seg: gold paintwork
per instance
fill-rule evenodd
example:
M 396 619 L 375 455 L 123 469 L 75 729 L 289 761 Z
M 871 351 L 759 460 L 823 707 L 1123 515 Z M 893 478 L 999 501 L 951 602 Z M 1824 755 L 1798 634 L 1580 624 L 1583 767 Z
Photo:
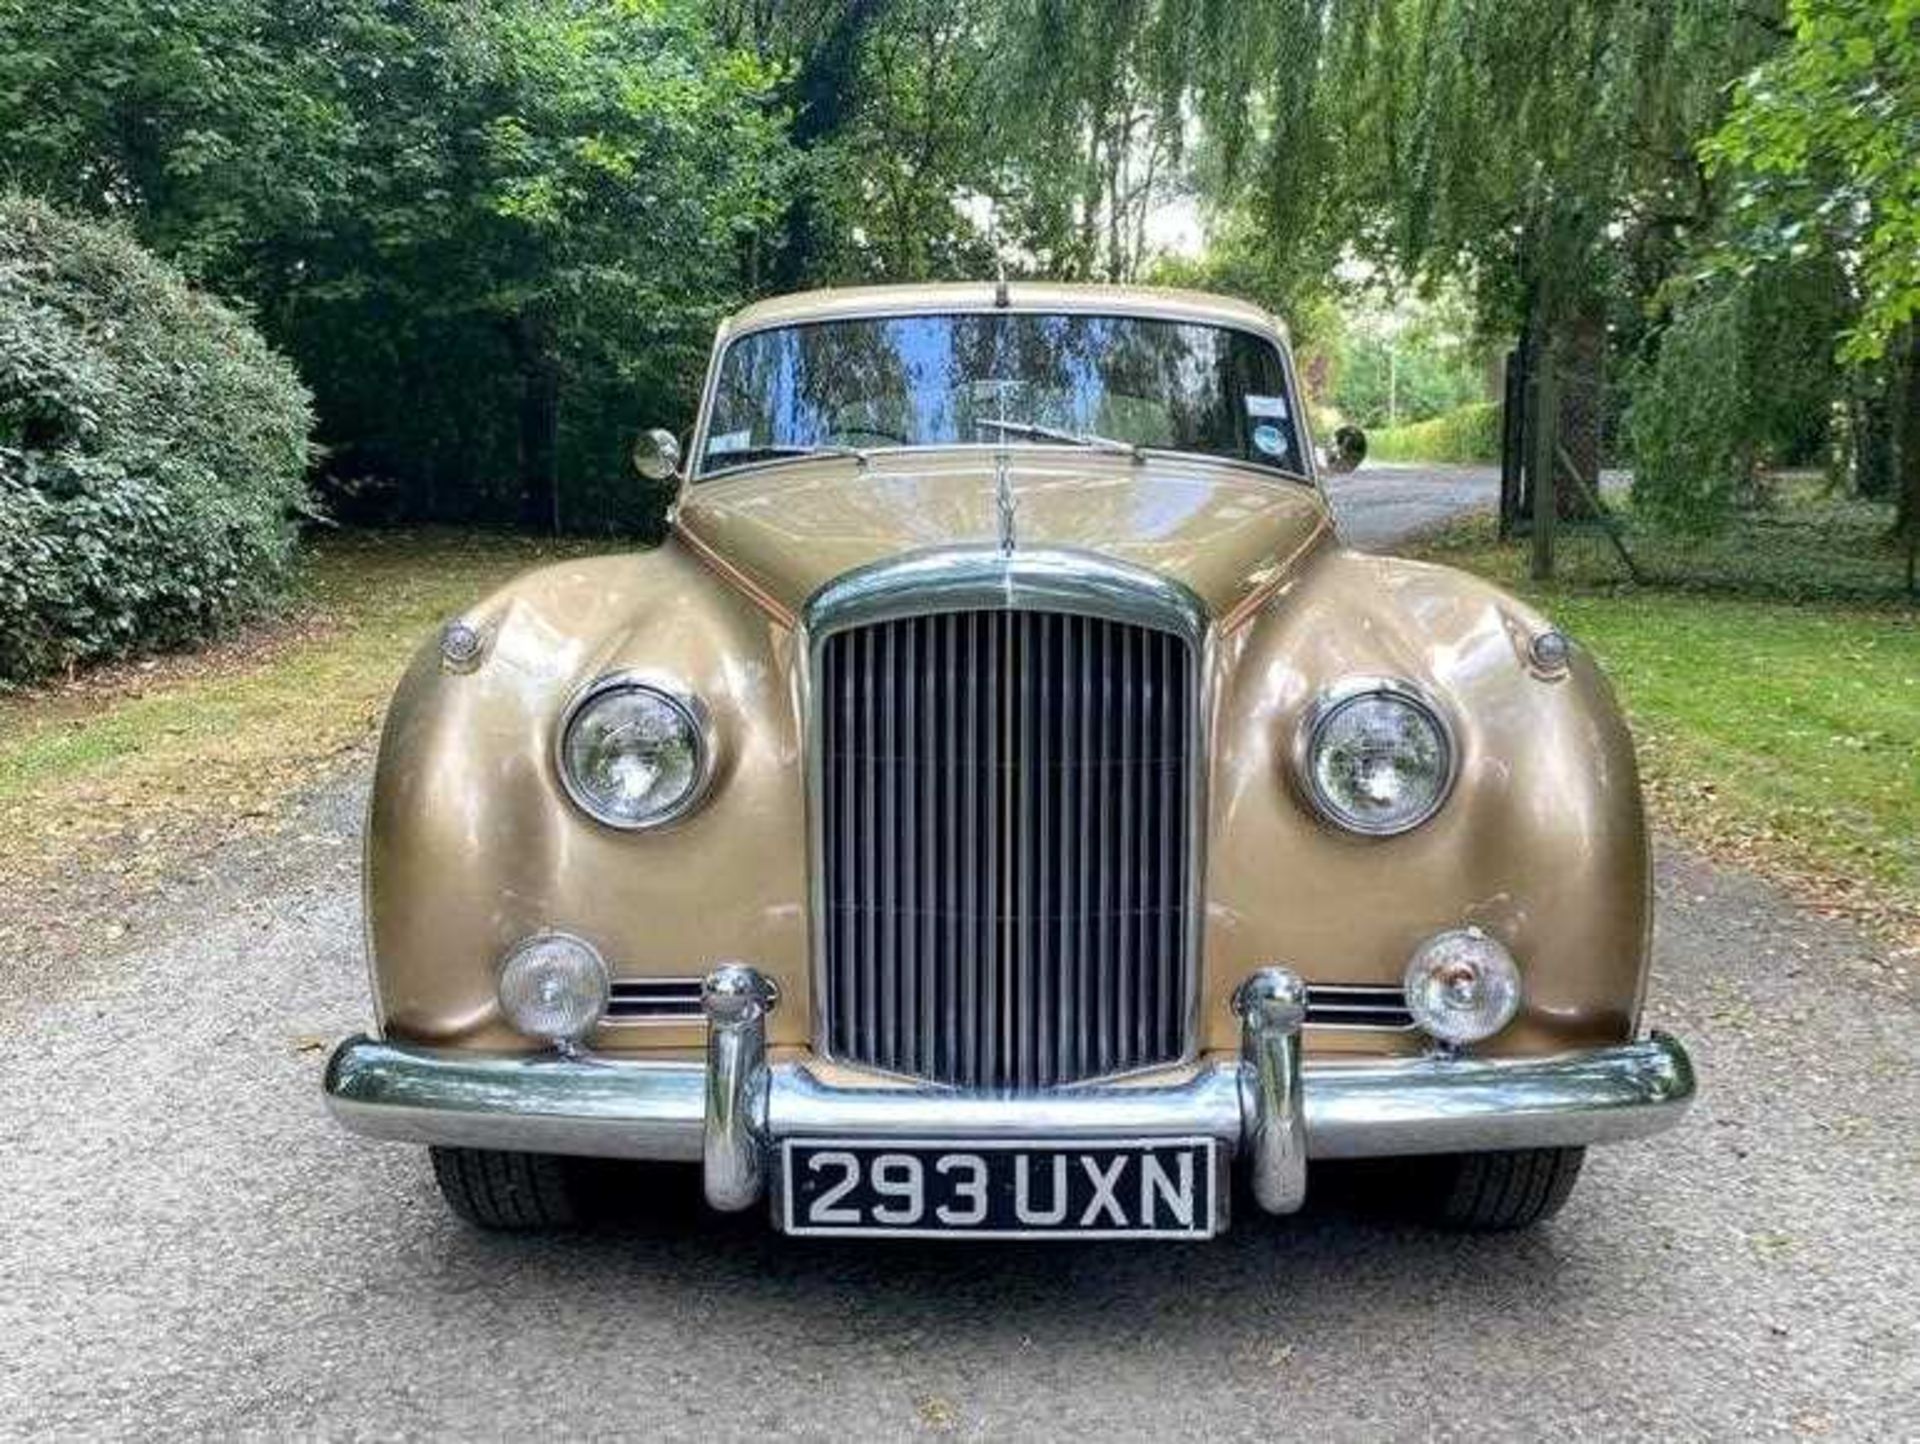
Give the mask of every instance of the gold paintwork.
M 1211 767 L 1204 887 L 1201 1049 L 1238 1048 L 1228 997 L 1253 967 L 1284 962 L 1311 981 L 1394 982 L 1418 941 L 1445 927 L 1476 922 L 1515 951 L 1528 990 L 1520 1018 L 1479 1052 L 1514 1055 L 1618 1042 L 1633 1034 L 1644 980 L 1650 911 L 1648 851 L 1630 740 L 1604 681 L 1580 653 L 1567 676 L 1547 680 L 1528 670 L 1525 647 L 1546 621 L 1482 581 L 1447 569 L 1340 550 L 1317 490 L 1256 466 L 1155 453 L 1142 460 L 1049 446 L 877 450 L 865 467 L 838 456 L 753 466 L 686 487 L 668 540 L 653 552 L 567 562 L 525 575 L 463 615 L 488 637 L 479 665 L 452 672 L 429 643 L 403 678 L 381 739 L 367 854 L 370 947 L 382 1029 L 393 1038 L 501 1049 L 530 1048 L 497 1014 L 493 970 L 510 944 L 545 926 L 593 939 L 621 976 L 694 976 L 735 958 L 763 970 L 782 990 L 768 1033 L 775 1047 L 802 1051 L 811 1037 L 807 849 L 797 614 L 812 591 L 841 572 L 905 550 L 996 540 L 994 457 L 1005 454 L 1022 545 L 1093 549 L 1179 578 L 1210 610 Z M 1424 828 L 1395 839 L 1352 838 L 1323 824 L 1296 792 L 1289 761 L 1297 724 L 1321 689 L 1356 674 L 1405 678 L 1434 698 L 1454 730 L 1461 770 L 1450 801 Z M 552 730 L 572 694 L 615 670 L 649 674 L 701 696 L 712 713 L 719 768 L 705 801 L 686 818 L 653 832 L 619 832 L 597 825 L 570 804 L 552 770 Z M 1278 326 L 1248 306 L 1192 294 L 1012 286 L 1015 308 L 1140 312 L 1258 328 L 1284 345 Z M 821 293 L 760 304 L 722 333 L 830 315 L 991 307 L 994 286 Z M 698 1023 L 605 1026 L 590 1042 L 597 1049 L 687 1051 L 703 1041 Z M 1310 1052 L 1417 1051 L 1419 1034 L 1311 1031 Z
M 1317 491 L 1238 464 L 1156 454 L 1145 460 L 1051 446 L 1005 447 L 1020 546 L 1084 548 L 1172 576 L 1197 593 L 1215 618 L 1232 617 L 1279 581 L 1291 560 L 1330 533 L 1328 510 Z M 998 534 L 993 447 L 898 450 L 879 453 L 864 467 L 842 456 L 756 467 L 691 487 L 676 510 L 676 532 L 789 625 L 812 592 L 848 570 L 903 552 L 956 544 L 994 544 Z

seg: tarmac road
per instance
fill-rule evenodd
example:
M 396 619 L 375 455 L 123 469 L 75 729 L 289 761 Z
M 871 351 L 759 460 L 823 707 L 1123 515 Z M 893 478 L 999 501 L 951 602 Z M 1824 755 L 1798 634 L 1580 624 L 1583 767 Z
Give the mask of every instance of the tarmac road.
M 445 1215 L 418 1152 L 351 1139 L 326 1121 L 317 1089 L 326 1046 L 367 1019 L 355 875 L 365 775 L 356 771 L 296 808 L 276 840 L 233 848 L 134 922 L 122 952 L 76 967 L 50 995 L 0 1000 L 0 1436 L 633 1435 L 712 1439 L 753 1434 L 1344 1438 L 1735 1437 L 1914 1438 L 1920 1431 L 1920 1102 L 1915 1008 L 1904 978 L 1852 930 L 1798 911 L 1766 885 L 1668 850 L 1659 864 L 1661 919 L 1649 1018 L 1692 1044 L 1704 1095 L 1679 1132 L 1595 1153 L 1566 1213 L 1532 1235 L 1472 1240 L 1409 1229 L 1324 1186 L 1307 1215 L 1276 1222 L 1242 1206 L 1227 1238 L 1197 1246 L 837 1244 L 772 1236 L 759 1219 L 718 1220 L 695 1208 L 690 1174 L 635 1174 L 633 1218 L 580 1236 L 526 1239 L 477 1235 Z

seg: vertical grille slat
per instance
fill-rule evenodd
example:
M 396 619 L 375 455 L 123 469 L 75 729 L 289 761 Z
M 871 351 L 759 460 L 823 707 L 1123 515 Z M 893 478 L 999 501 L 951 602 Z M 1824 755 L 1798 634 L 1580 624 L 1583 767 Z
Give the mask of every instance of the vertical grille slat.
M 843 1060 L 968 1087 L 1034 1089 L 1175 1060 L 1188 1044 L 1193 688 L 1193 655 L 1181 636 L 1107 619 L 1044 611 L 981 610 L 904 617 L 832 634 L 822 641 L 818 670 L 822 919 L 821 1015 L 828 1051 Z

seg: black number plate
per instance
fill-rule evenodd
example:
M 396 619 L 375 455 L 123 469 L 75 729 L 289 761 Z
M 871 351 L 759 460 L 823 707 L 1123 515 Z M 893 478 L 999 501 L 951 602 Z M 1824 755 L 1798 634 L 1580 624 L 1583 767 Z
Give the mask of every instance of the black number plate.
M 805 1235 L 1114 1238 L 1207 1238 L 1219 1228 L 1219 1149 L 1208 1139 L 1188 1138 L 1132 1142 L 1099 1141 L 1047 1143 L 983 1141 L 787 1139 L 782 1143 L 782 1227 L 789 1233 Z

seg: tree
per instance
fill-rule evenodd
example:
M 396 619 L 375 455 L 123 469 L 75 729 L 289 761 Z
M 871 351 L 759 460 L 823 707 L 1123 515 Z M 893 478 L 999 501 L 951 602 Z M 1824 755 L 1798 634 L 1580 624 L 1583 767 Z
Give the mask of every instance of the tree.
M 1736 180 L 1734 253 L 1755 273 L 1817 253 L 1834 258 L 1858 292 L 1858 321 L 1841 336 L 1841 356 L 1860 366 L 1894 355 L 1893 425 L 1902 479 L 1898 529 L 1908 538 L 1909 589 L 1914 585 L 1914 552 L 1920 545 L 1920 251 L 1920 7 L 1920 0 L 1791 0 L 1792 43 L 1742 78 L 1728 119 L 1703 149 L 1710 167 Z
M 993 274 L 996 262 L 982 201 L 994 175 L 1000 122 L 996 118 L 1004 35 L 989 7 L 928 0 L 894 0 L 864 33 L 851 84 L 862 102 L 838 119 L 832 136 L 817 137 L 810 157 L 814 191 L 810 219 L 810 275 L 840 283 L 976 277 Z
M 716 316 L 738 302 L 742 282 L 732 258 L 776 216 L 788 169 L 785 117 L 773 102 L 774 69 L 717 42 L 695 0 L 311 0 L 184 0 L 161 8 L 129 0 L 0 0 L 0 126 L 6 161 L 22 181 L 86 209 L 124 216 L 143 238 L 215 288 L 247 298 L 314 387 L 337 505 L 354 504 L 340 487 L 368 477 L 397 488 L 403 514 L 643 527 L 659 504 L 631 486 L 622 456 L 641 422 L 686 414 L 692 377 Z

